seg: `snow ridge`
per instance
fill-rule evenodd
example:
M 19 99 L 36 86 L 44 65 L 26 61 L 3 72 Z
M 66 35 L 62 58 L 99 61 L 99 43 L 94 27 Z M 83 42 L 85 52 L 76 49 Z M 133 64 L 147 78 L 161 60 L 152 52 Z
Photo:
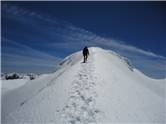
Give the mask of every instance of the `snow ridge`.
M 144 123 L 148 124 L 153 123 L 163 124 L 165 121 L 165 100 L 164 94 L 165 84 L 165 80 L 156 80 L 148 77 L 135 68 L 133 68 L 133 72 L 129 67 L 130 67 L 123 57 L 114 54 L 110 51 L 95 47 L 93 48 L 89 48 L 90 54 L 86 63 L 82 63 L 82 52 L 80 51 L 69 56 L 64 59 L 55 73 L 43 75 L 36 79 L 28 82 L 25 85 L 15 89 L 3 95 L 2 104 L 2 123 L 5 124 L 98 124 L 107 124 L 128 123 L 133 124 Z
M 96 90 L 95 89 L 97 78 L 95 75 L 94 70 L 95 70 L 92 61 L 93 58 L 89 58 L 89 61 L 86 63 L 81 63 L 81 68 L 77 75 L 76 74 L 76 79 L 73 81 L 71 90 L 69 93 L 69 98 L 66 105 L 62 110 L 62 122 L 66 124 L 83 124 L 96 123 L 96 119 L 100 112 L 99 110 L 95 108 L 95 104 L 97 96 Z

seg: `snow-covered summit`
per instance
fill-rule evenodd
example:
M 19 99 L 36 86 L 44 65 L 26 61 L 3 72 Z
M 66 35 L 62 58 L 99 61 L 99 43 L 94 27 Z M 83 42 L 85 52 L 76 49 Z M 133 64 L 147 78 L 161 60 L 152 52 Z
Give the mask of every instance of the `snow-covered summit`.
M 2 97 L 2 122 L 16 124 L 20 123 L 41 124 L 45 123 L 62 124 L 74 124 L 103 123 L 164 123 L 164 108 L 165 104 L 164 89 L 164 80 L 158 80 L 152 79 L 146 76 L 138 70 L 133 68 L 128 60 L 112 51 L 94 47 L 90 48 L 89 47 L 90 53 L 87 63 L 83 63 L 82 52 L 80 51 L 67 57 L 60 63 L 59 68 L 55 73 L 44 75 L 34 80 L 30 81 L 21 87 L 6 93 Z

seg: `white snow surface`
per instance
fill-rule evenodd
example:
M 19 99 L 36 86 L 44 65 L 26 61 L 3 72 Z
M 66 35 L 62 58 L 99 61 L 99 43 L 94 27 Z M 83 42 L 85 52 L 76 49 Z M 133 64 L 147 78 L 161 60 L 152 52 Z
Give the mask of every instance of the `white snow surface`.
M 166 102 L 164 89 L 165 87 L 165 79 L 155 80 L 157 79 L 152 79 L 146 76 L 138 70 L 131 67 L 124 58 L 112 51 L 94 47 L 90 48 L 89 47 L 90 53 L 87 63 L 82 63 L 83 60 L 81 51 L 73 54 L 65 58 L 58 69 L 55 73 L 43 75 L 36 79 L 28 82 L 20 87 L 5 93 L 2 97 L 2 123 L 5 124 L 105 124 L 118 123 L 116 124 L 125 123 L 144 123 L 148 124 L 157 123 L 164 123 L 166 117 L 164 112 L 165 110 L 165 102 Z
M 10 91 L 22 86 L 23 85 L 30 80 L 28 79 L 17 79 L 13 80 L 0 80 L 2 85 L 1 84 L 2 88 L 1 86 L 2 93 L 3 94 L 1 95 L 6 94 L 6 92 L 10 92 Z

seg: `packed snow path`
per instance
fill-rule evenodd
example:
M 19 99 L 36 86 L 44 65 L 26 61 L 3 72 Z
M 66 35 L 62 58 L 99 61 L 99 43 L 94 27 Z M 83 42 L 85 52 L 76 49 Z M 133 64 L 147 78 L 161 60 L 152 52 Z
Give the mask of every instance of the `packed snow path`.
M 95 108 L 95 104 L 97 95 L 95 88 L 97 81 L 94 70 L 93 57 L 94 56 L 89 57 L 89 58 L 87 63 L 81 63 L 81 67 L 80 70 L 75 77 L 75 80 L 73 81 L 71 90 L 69 94 L 69 98 L 67 102 L 67 105 L 63 108 L 62 115 L 63 119 L 65 124 L 83 124 L 94 123 L 96 122 L 96 118 L 99 113 L 99 110 Z

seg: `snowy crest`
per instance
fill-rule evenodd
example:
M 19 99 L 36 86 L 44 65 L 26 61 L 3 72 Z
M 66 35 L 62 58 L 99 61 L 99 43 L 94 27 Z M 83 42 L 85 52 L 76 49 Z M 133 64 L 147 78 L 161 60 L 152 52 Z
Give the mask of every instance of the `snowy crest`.
M 16 124 L 20 123 L 41 124 L 45 123 L 56 124 L 76 124 L 119 123 L 125 122 L 126 123 L 164 123 L 165 114 L 164 113 L 164 103 L 165 99 L 164 94 L 165 83 L 164 80 L 160 80 L 152 79 L 146 76 L 138 70 L 132 67 L 130 62 L 125 58 L 112 51 L 94 47 L 89 48 L 90 54 L 86 63 L 83 63 L 82 51 L 77 52 L 65 58 L 59 65 L 57 71 L 51 74 L 46 74 L 38 77 L 37 79 L 29 81 L 20 87 L 10 90 L 2 95 L 2 122 Z

